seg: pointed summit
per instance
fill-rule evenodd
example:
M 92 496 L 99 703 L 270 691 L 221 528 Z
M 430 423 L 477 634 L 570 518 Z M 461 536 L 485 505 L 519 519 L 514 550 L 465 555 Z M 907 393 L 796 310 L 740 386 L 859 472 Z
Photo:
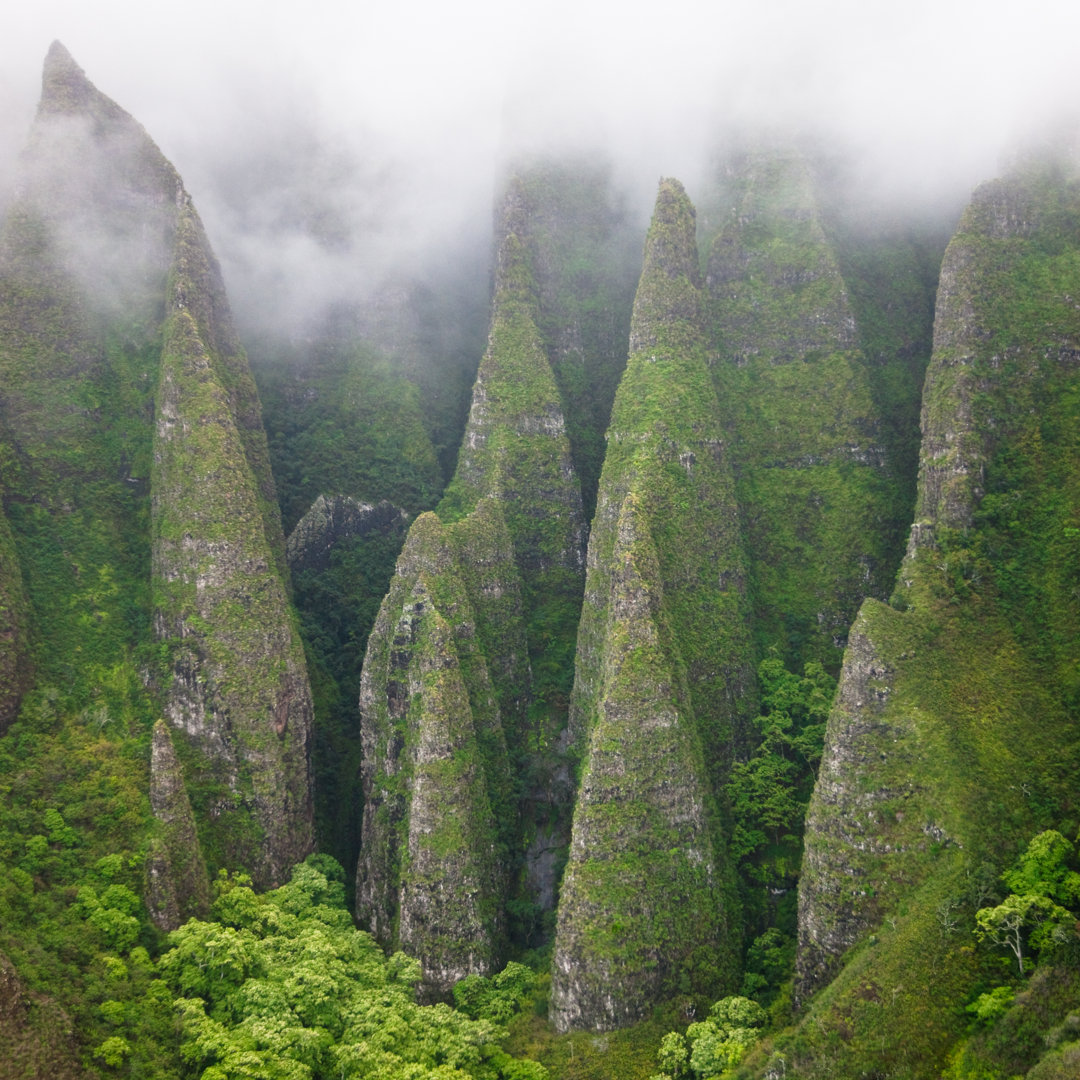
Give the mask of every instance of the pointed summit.
M 14 202 L 0 230 L 0 460 L 5 461 L 4 501 L 41 645 L 34 658 L 40 680 L 67 688 L 60 711 L 93 708 L 106 725 L 121 716 L 167 715 L 204 854 L 212 866 L 243 866 L 261 886 L 276 884 L 311 849 L 310 693 L 303 654 L 283 579 L 284 545 L 255 385 L 234 329 L 218 266 L 180 177 L 139 123 L 93 86 L 62 45 L 55 43 L 45 63 L 42 96 Z M 152 624 L 161 666 L 137 672 L 130 656 L 149 644 Z
M 39 119 L 45 116 L 89 112 L 114 118 L 130 118 L 123 109 L 96 88 L 60 41 L 56 40 L 51 44 L 45 59 L 42 78 L 42 94 L 38 109 Z
M 872 367 L 861 349 L 854 308 L 840 268 L 837 247 L 826 230 L 815 163 L 798 149 L 779 144 L 732 155 L 718 186 L 726 211 L 711 243 L 706 281 L 717 394 L 727 413 L 740 506 L 745 510 L 746 547 L 754 555 L 750 567 L 756 633 L 762 649 L 777 645 L 793 666 L 812 660 L 835 666 L 850 622 L 865 595 L 886 596 L 908 513 L 904 485 L 887 453 L 882 412 L 875 400 Z
M 678 180 L 661 182 L 634 308 L 629 361 L 615 399 L 589 548 L 585 598 L 579 629 L 570 723 L 584 762 L 558 921 L 552 991 L 554 1022 L 559 1029 L 619 1027 L 638 1019 L 677 988 L 679 970 L 692 969 L 693 991 L 712 997 L 734 984 L 738 906 L 715 798 L 752 703 L 753 675 L 746 622 L 745 571 L 733 481 L 718 418 L 720 411 L 705 358 L 693 206 Z M 624 959 L 652 974 L 629 993 Z

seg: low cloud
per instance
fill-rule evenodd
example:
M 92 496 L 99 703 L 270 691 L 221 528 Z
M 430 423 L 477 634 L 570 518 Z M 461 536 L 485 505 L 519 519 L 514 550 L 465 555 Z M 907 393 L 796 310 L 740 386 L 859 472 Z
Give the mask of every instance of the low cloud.
M 131 0 L 45 0 L 10 19 L 0 51 L 0 189 L 7 188 L 37 97 L 42 59 L 52 38 L 60 38 L 96 85 L 139 119 L 180 171 L 203 216 L 243 322 L 298 324 L 325 300 L 359 300 L 387 276 L 414 273 L 472 243 L 485 243 L 493 190 L 506 157 L 551 148 L 600 150 L 611 157 L 637 214 L 646 214 L 659 175 L 679 175 L 698 198 L 710 155 L 725 132 L 763 127 L 814 134 L 856 153 L 864 183 L 892 199 L 916 205 L 959 198 L 997 171 L 1000 156 L 1028 132 L 1080 101 L 1080 67 L 1074 62 L 1080 11 L 1071 0 L 1036 0 L 1007 21 L 984 3 L 912 0 L 902 6 L 855 0 L 767 0 L 756 5 L 688 0 L 634 10 L 623 4 L 554 0 L 541 6 L 466 0 L 452 6 L 432 0 L 392 5 L 249 3 L 191 0 L 181 8 L 139 4 Z

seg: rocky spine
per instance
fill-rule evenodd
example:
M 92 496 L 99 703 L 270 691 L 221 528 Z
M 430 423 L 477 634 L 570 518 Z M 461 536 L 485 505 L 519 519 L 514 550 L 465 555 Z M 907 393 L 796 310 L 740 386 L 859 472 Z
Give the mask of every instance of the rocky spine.
M 676 987 L 678 970 L 689 971 L 697 993 L 719 993 L 734 980 L 739 915 L 713 798 L 754 695 L 746 620 L 745 573 L 733 483 L 705 356 L 693 207 L 678 181 L 665 180 L 660 186 L 633 313 L 629 361 L 616 396 L 590 543 L 571 712 L 571 733 L 582 754 L 580 790 L 558 921 L 553 982 L 556 1027 L 605 1029 L 630 1024 Z M 662 903 L 647 880 L 652 874 L 698 915 L 693 921 L 659 914 Z M 623 959 L 631 957 L 637 983 L 643 965 L 655 973 L 628 994 Z M 601 917 L 618 930 L 617 941 L 596 931 Z
M 796 994 L 809 1014 L 803 1032 L 847 1016 L 845 1045 L 812 1039 L 800 1053 L 800 1076 L 857 1075 L 866 1068 L 911 1061 L 910 1076 L 937 1076 L 958 1030 L 947 1005 L 968 996 L 980 975 L 965 934 L 980 901 L 972 883 L 989 868 L 991 876 L 1044 825 L 1045 806 L 1069 806 L 1076 763 L 1071 719 L 1077 678 L 1057 644 L 1077 640 L 1079 616 L 1062 598 L 1075 578 L 1075 508 L 1078 491 L 1076 417 L 1080 323 L 1074 299 L 1079 288 L 1075 168 L 1066 161 L 1035 159 L 977 191 L 946 254 L 923 406 L 923 440 L 917 517 L 891 606 L 867 599 L 854 624 L 809 816 L 800 896 Z M 894 995 L 887 1038 L 882 1039 L 869 1000 L 884 989 Z M 1038 738 L 1030 736 L 1032 715 L 1038 715 Z

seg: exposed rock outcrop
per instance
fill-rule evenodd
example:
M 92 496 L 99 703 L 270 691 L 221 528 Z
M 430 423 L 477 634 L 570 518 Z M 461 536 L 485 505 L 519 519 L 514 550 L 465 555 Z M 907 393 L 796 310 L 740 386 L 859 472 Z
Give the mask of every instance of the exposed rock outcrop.
M 268 534 L 265 498 L 248 459 L 242 425 L 232 406 L 231 381 L 237 377 L 237 363 L 226 364 L 214 347 L 215 324 L 201 324 L 199 306 L 187 298 L 199 294 L 199 280 L 213 271 L 197 219 L 189 208 L 181 214 L 171 288 L 172 307 L 166 322 L 157 398 L 152 485 L 153 570 L 156 632 L 171 647 L 173 675 L 165 711 L 172 725 L 184 733 L 202 757 L 204 793 L 195 803 L 214 826 L 213 860 L 248 867 L 259 885 L 284 881 L 289 867 L 310 852 L 313 841 L 310 748 L 312 709 L 303 652 L 274 552 L 283 549 L 279 524 L 274 544 Z
M 706 781 L 707 772 L 682 667 L 666 611 L 658 556 L 635 494 L 628 493 L 621 509 L 612 559 L 611 592 L 603 649 L 604 671 L 598 713 L 591 727 L 575 813 L 570 858 L 561 889 L 551 1008 L 552 1020 L 558 1030 L 616 1028 L 638 1021 L 689 977 L 699 990 L 723 975 L 724 945 L 737 933 L 714 840 L 715 814 Z
M 151 918 L 161 930 L 172 931 L 191 918 L 207 918 L 210 908 L 210 885 L 181 766 L 176 754 L 167 725 L 159 719 L 154 727 L 151 748 L 151 770 L 150 801 L 152 811 L 160 826 L 160 833 L 152 841 L 146 867 L 146 901 Z
M 81 709 L 88 700 L 108 721 L 115 713 L 145 714 L 147 689 L 167 682 L 165 712 L 175 728 L 184 730 L 201 758 L 187 777 L 207 859 L 248 869 L 262 886 L 277 882 L 312 846 L 310 782 L 307 755 L 312 710 L 304 659 L 284 588 L 284 545 L 256 390 L 232 325 L 221 276 L 193 206 L 176 171 L 135 120 L 94 87 L 58 42 L 46 59 L 41 103 L 25 157 L 24 174 L 0 244 L 0 369 L 6 493 L 18 554 L 43 640 L 40 676 L 64 686 Z M 168 654 L 167 671 L 135 670 L 130 658 L 151 617 Z
M 661 182 L 633 315 L 630 357 L 615 400 L 589 548 L 585 601 L 579 631 L 570 731 L 583 755 L 580 791 L 559 913 L 552 990 L 553 1020 L 558 1029 L 619 1027 L 642 1017 L 656 1002 L 677 991 L 680 975 L 688 975 L 695 992 L 716 995 L 732 985 L 736 960 L 737 905 L 712 794 L 723 779 L 735 736 L 753 703 L 753 673 L 746 622 L 745 571 L 732 478 L 718 419 L 718 406 L 705 360 L 693 208 L 679 183 Z M 678 910 L 665 907 L 665 890 Z
M 320 495 L 310 509 L 298 522 L 286 540 L 286 556 L 290 569 L 294 572 L 304 569 L 323 570 L 329 566 L 331 553 L 335 543 L 371 534 L 403 533 L 409 519 L 405 511 L 384 500 L 373 506 L 348 496 L 334 496 Z
M 470 512 L 484 496 L 498 496 L 503 506 L 523 581 L 532 603 L 545 603 L 552 591 L 571 596 L 579 589 L 584 560 L 584 527 L 580 490 L 572 463 L 559 392 L 535 320 L 535 282 L 527 248 L 517 233 L 507 232 L 499 249 L 491 328 L 487 349 L 477 374 L 470 412 L 454 478 L 438 511 L 444 519 Z
M 753 707 L 754 679 L 747 627 L 746 568 L 727 444 L 706 363 L 693 208 L 678 181 L 663 182 L 645 248 L 645 259 L 634 311 L 630 358 L 616 397 L 589 550 L 585 598 L 579 630 L 570 723 L 573 740 L 584 741 L 597 711 L 604 667 L 603 642 L 608 619 L 618 515 L 628 492 L 635 492 L 657 548 L 666 604 L 708 758 L 720 772 L 737 729 Z
M 499 850 L 513 833 L 515 818 L 499 700 L 485 655 L 493 604 L 516 603 L 507 625 L 520 618 L 520 591 L 514 578 L 500 578 L 512 565 L 512 550 L 496 501 L 490 500 L 464 521 L 444 527 L 433 513 L 422 514 L 414 523 L 369 640 L 361 684 L 364 812 L 357 880 L 357 915 L 379 941 L 408 948 L 421 959 L 426 983 L 442 991 L 469 973 L 492 971 L 503 947 L 502 903 L 507 881 Z M 495 664 L 511 662 L 505 644 L 491 651 Z M 465 569 L 475 558 L 479 574 Z
M 423 960 L 426 981 L 440 989 L 471 971 L 489 971 L 503 950 L 504 905 L 512 887 L 509 855 L 523 847 L 520 809 L 511 791 L 509 761 L 518 769 L 531 754 L 537 772 L 566 773 L 565 764 L 550 750 L 562 733 L 565 715 L 554 706 L 529 712 L 535 695 L 554 698 L 560 671 L 549 650 L 571 640 L 582 588 L 584 529 L 580 489 L 572 461 L 559 393 L 537 325 L 536 280 L 528 244 L 516 233 L 521 217 L 508 211 L 499 251 L 489 339 L 477 376 L 457 470 L 436 515 L 424 514 L 413 523 L 393 582 L 368 642 L 361 688 L 365 807 L 357 882 L 357 915 L 383 942 L 409 944 Z M 553 837 L 539 827 L 526 856 L 525 882 L 550 903 L 554 896 L 554 863 L 546 853 L 566 844 L 565 834 Z M 471 729 L 482 769 L 470 773 L 462 791 L 453 769 L 435 767 L 439 747 L 465 738 Z M 437 806 L 454 806 L 462 822 L 474 822 L 461 837 L 467 851 L 427 843 L 428 821 Z M 423 673 L 453 666 L 452 642 L 466 694 L 449 675 L 441 698 L 419 694 Z M 423 634 L 410 630 L 416 604 L 435 609 Z M 560 780 L 556 774 L 540 793 L 526 792 L 525 799 L 551 800 Z M 423 884 L 409 878 L 424 843 Z M 542 664 L 543 684 L 533 683 L 530 659 Z M 446 734 L 448 701 L 454 701 L 453 735 Z M 413 704 L 403 687 L 416 683 Z M 440 618 L 453 628 L 449 637 L 442 632 Z M 412 598 L 421 586 L 425 600 Z

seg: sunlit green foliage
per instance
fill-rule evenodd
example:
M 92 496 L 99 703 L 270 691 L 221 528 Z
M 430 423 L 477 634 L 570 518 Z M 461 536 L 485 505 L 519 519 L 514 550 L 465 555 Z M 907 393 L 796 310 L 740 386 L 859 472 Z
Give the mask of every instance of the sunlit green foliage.
M 160 976 L 175 998 L 181 1033 L 180 1055 L 203 1080 L 230 1080 L 252 1076 L 311 1080 L 374 1076 L 388 1080 L 465 1080 L 543 1080 L 547 1073 L 540 1066 L 511 1059 L 497 1044 L 506 1032 L 488 1019 L 474 1020 L 443 1005 L 416 1005 L 414 987 L 420 975 L 419 964 L 399 953 L 387 959 L 368 934 L 355 930 L 344 906 L 343 871 L 324 855 L 295 868 L 290 884 L 257 896 L 243 878 L 219 880 L 214 924 L 192 920 L 169 936 L 170 950 L 157 962 Z

